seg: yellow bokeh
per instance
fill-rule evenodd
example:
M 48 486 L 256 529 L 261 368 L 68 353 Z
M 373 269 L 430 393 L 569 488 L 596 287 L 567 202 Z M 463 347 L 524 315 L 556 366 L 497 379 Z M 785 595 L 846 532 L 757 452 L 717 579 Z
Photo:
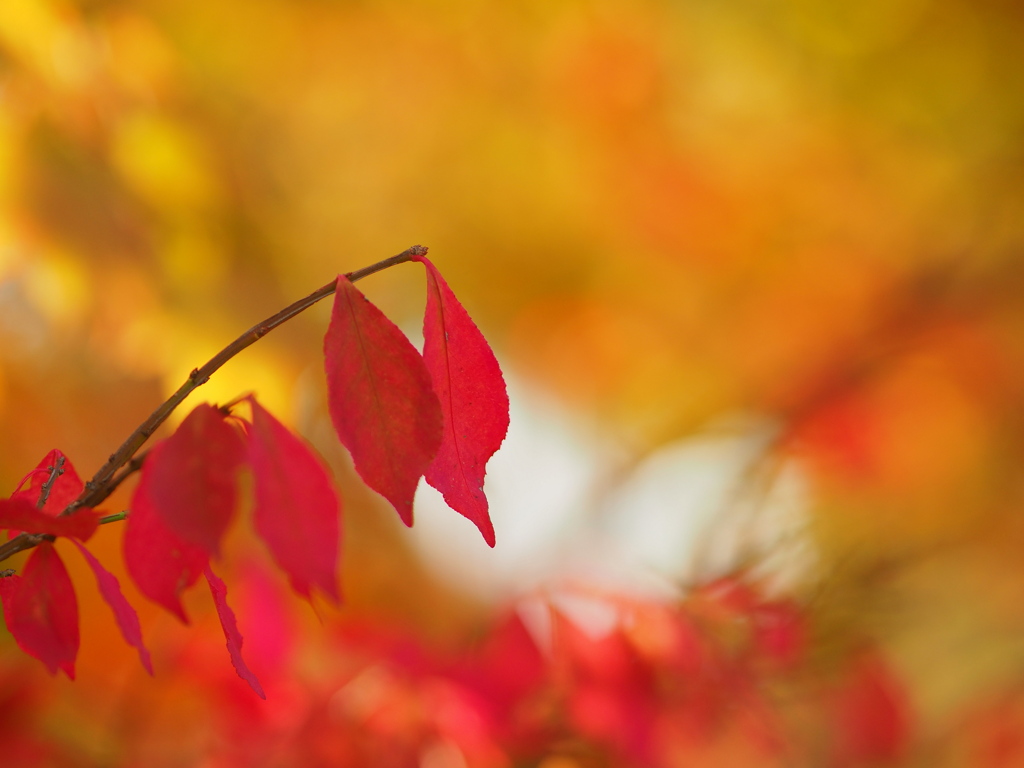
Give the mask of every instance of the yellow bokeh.
M 24 283 L 28 298 L 44 313 L 48 321 L 58 329 L 65 330 L 80 322 L 90 308 L 91 296 L 91 281 L 82 264 L 67 254 L 54 252 L 38 255 L 25 266 Z
M 134 115 L 126 115 L 119 124 L 112 138 L 112 164 L 123 176 L 127 184 L 145 200 L 157 208 L 172 214 L 177 211 L 188 212 L 194 209 L 205 209 L 215 204 L 218 197 L 218 183 L 209 163 L 209 154 L 201 145 L 201 141 L 185 126 L 152 113 L 141 113 Z

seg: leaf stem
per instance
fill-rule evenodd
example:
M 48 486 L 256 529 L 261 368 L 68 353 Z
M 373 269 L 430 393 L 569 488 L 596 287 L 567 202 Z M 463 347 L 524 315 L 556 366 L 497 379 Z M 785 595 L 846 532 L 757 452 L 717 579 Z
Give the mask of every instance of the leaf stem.
M 101 517 L 98 521 L 98 524 L 102 525 L 123 520 L 127 518 L 128 514 L 128 510 L 122 510 L 121 512 Z
M 145 454 L 132 459 L 142 446 L 191 392 L 209 380 L 210 376 L 236 355 L 274 329 L 335 292 L 338 281 L 334 280 L 307 296 L 293 303 L 249 329 L 215 355 L 202 366 L 193 370 L 185 382 L 174 393 L 140 424 L 85 485 L 81 494 L 62 511 L 61 515 L 69 515 L 82 508 L 93 508 L 107 498 L 124 479 L 141 467 Z M 352 282 L 426 254 L 428 250 L 425 246 L 415 245 L 396 255 L 344 275 Z M 37 546 L 42 539 L 39 535 L 23 533 L 0 546 L 0 562 L 23 550 Z M 48 496 L 47 484 L 51 487 L 59 472 L 55 469 L 42 490 Z M 124 472 L 116 473 L 127 464 Z

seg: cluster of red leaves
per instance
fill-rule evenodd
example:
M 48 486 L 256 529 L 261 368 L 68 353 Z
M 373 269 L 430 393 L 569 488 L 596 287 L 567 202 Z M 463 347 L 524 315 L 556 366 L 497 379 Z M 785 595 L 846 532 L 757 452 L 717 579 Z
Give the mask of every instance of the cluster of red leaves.
M 423 256 L 415 256 L 428 270 L 423 354 L 343 276 L 338 277 L 332 314 L 324 345 L 330 415 L 364 482 L 391 502 L 406 525 L 413 525 L 413 497 L 420 477 L 439 490 L 451 507 L 475 523 L 491 547 L 495 542 L 483 486 L 485 466 L 504 438 L 508 425 L 508 400 L 502 375 L 489 345 L 433 265 Z M 339 602 L 338 567 L 341 504 L 324 463 L 304 441 L 291 432 L 250 396 L 251 420 L 205 403 L 193 409 L 172 435 L 150 449 L 133 496 L 123 543 L 127 570 L 142 593 L 188 624 L 180 595 L 203 575 L 209 586 L 235 671 L 263 698 L 263 688 L 242 658 L 242 637 L 227 599 L 227 587 L 209 567 L 238 511 L 238 473 L 247 466 L 253 475 L 253 526 L 297 594 L 310 599 L 314 587 L 335 603 Z M 24 479 L 10 499 L 0 501 L 0 529 L 70 538 L 86 558 L 127 642 L 138 649 L 143 666 L 153 673 L 136 614 L 122 595 L 118 582 L 83 545 L 98 526 L 99 513 L 89 509 L 61 514 L 83 491 L 82 481 L 64 455 L 54 450 Z M 8 628 L 21 648 L 45 663 L 52 674 L 61 668 L 72 679 L 79 642 L 77 603 L 69 576 L 51 541 L 46 540 L 31 555 L 22 574 L 0 578 L 0 595 Z
M 320 640 L 331 660 L 310 670 L 308 651 L 285 621 L 267 623 L 271 644 L 254 632 L 254 659 L 280 707 L 256 707 L 224 666 L 208 659 L 208 643 L 190 644 L 179 661 L 183 676 L 176 681 L 206 708 L 189 716 L 202 723 L 203 737 L 171 749 L 142 725 L 126 735 L 116 765 L 201 763 L 212 766 L 308 766 L 420 768 L 425 765 L 460 765 L 469 768 L 509 768 L 520 765 L 603 766 L 607 768 L 670 768 L 681 765 L 821 766 L 827 768 L 893 765 L 909 755 L 919 736 L 903 684 L 878 650 L 866 645 L 838 657 L 821 653 L 804 608 L 790 599 L 769 598 L 738 577 L 705 585 L 676 605 L 573 592 L 532 599 L 485 627 L 474 640 L 441 650 L 411 633 L 369 622 L 349 622 Z M 612 621 L 587 622 L 579 604 L 606 610 Z M 262 605 L 273 611 L 276 591 L 256 584 Z M 241 574 L 241 596 L 253 587 L 252 574 Z
M 439 751 L 453 764 L 490 768 L 539 764 L 557 754 L 566 764 L 663 768 L 687 764 L 780 766 L 787 765 L 860 766 L 890 764 L 902 756 L 912 740 L 913 724 L 903 687 L 878 652 L 860 650 L 826 674 L 816 665 L 805 613 L 791 600 L 768 599 L 740 580 L 725 579 L 697 590 L 679 606 L 583 595 L 616 613 L 613 625 L 596 628 L 578 620 L 564 599 L 543 603 L 540 622 L 536 612 L 512 613 L 494 624 L 474 649 L 452 655 L 433 653 L 414 639 L 365 627 L 348 629 L 337 639 L 359 662 L 324 684 L 299 733 L 285 731 L 265 738 L 288 739 L 291 764 L 421 766 Z M 234 753 L 227 764 L 258 764 L 256 753 Z

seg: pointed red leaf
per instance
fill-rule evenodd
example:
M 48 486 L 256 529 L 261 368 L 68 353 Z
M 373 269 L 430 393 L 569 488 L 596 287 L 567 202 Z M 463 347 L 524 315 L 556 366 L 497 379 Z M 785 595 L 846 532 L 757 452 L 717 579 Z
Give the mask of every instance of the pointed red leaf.
M 180 601 L 180 594 L 197 580 L 208 560 L 208 555 L 204 549 L 183 540 L 166 526 L 157 512 L 152 501 L 148 468 L 151 461 L 158 461 L 166 443 L 160 443 L 151 450 L 132 499 L 123 542 L 125 562 L 129 573 L 141 592 L 147 597 L 168 609 L 187 624 L 188 620 Z
M 93 571 L 102 597 L 112 610 L 118 625 L 126 642 L 137 649 L 141 663 L 152 677 L 153 672 L 150 655 L 143 642 L 139 620 L 136 612 L 124 597 L 117 578 L 105 569 L 101 563 L 81 544 L 74 542 Z
M 407 526 L 413 523 L 412 503 L 417 483 L 432 461 L 441 442 L 441 411 L 422 358 L 401 331 L 361 294 L 345 276 L 339 276 L 331 321 L 324 342 L 329 408 L 335 428 L 342 442 L 350 452 L 356 469 L 366 484 L 389 500 Z
M 443 439 L 435 459 L 426 472 L 426 481 L 442 493 L 450 507 L 476 524 L 490 547 L 495 545 L 494 531 L 488 512 L 488 503 L 483 490 L 486 463 L 497 450 L 506 436 L 509 423 L 509 403 L 504 380 L 497 361 L 488 343 L 432 263 L 423 256 L 415 258 L 426 266 L 428 282 L 427 300 L 424 324 L 424 360 L 440 402 L 443 416 Z
M 8 529 L 33 533 L 72 537 L 86 542 L 97 529 L 100 513 L 91 510 L 83 509 L 66 516 L 54 517 L 37 508 L 22 497 L 21 498 L 0 499 L 0 529 Z
M 60 459 L 64 459 L 60 473 L 51 487 L 43 511 L 52 516 L 56 516 L 82 492 L 84 485 L 71 463 L 60 450 L 54 449 L 47 454 L 35 469 L 28 473 L 19 484 L 18 489 L 10 498 L 24 499 L 33 506 L 37 506 L 44 485 L 48 480 Z M 22 489 L 27 482 L 28 486 Z
M 227 591 L 224 582 L 212 572 L 208 564 L 204 570 L 204 574 L 210 587 L 220 622 L 225 635 L 227 648 L 233 665 L 240 678 L 247 682 L 260 698 L 266 699 L 265 694 L 258 680 L 248 667 L 242 657 L 241 652 L 243 638 L 238 629 L 234 613 L 226 601 Z
M 149 477 L 150 498 L 155 509 L 169 529 L 187 542 L 201 547 L 211 554 L 218 556 L 220 541 L 232 521 L 237 505 L 237 471 L 244 459 L 244 445 L 237 431 L 217 408 L 205 403 L 199 405 L 189 414 L 170 438 L 166 440 L 158 459 L 151 456 L 144 467 Z
M 79 632 L 77 602 L 70 578 L 52 543 L 43 541 L 30 556 L 20 576 L 13 576 L 0 579 L 0 593 L 7 627 L 21 649 L 44 663 L 53 675 L 61 668 L 71 680 L 75 677 L 74 665 L 79 645 Z
M 268 546 L 276 562 L 288 575 L 291 584 L 297 593 L 309 598 L 311 586 L 317 586 L 336 602 L 340 600 L 338 589 L 338 559 L 340 532 L 340 503 L 327 470 L 320 459 L 305 442 L 295 435 L 250 397 L 253 421 L 249 436 L 249 458 L 253 472 L 254 492 L 254 525 L 258 534 Z

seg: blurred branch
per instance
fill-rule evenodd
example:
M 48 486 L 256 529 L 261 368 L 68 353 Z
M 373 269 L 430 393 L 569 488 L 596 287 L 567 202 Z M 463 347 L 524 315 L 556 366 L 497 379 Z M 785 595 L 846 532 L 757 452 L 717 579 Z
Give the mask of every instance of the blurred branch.
M 219 352 L 202 366 L 193 370 L 186 381 L 139 426 L 85 485 L 82 493 L 62 511 L 60 515 L 69 515 L 82 508 L 93 508 L 107 498 L 125 478 L 139 469 L 145 458 L 145 454 L 132 459 L 142 446 L 191 392 L 209 380 L 210 376 L 236 355 L 274 329 L 335 292 L 338 282 L 334 280 L 249 329 Z M 414 257 L 426 255 L 428 250 L 425 246 L 415 245 L 398 254 L 361 269 L 344 274 L 346 278 L 354 282 L 388 268 L 409 261 Z M 23 550 L 32 548 L 53 537 L 23 533 L 0 546 L 0 562 Z M 55 470 L 42 490 L 46 494 L 60 472 Z M 102 520 L 108 522 L 124 518 L 112 515 Z M 116 473 L 127 464 L 124 472 Z
M 108 496 L 130 475 L 140 470 L 148 455 L 149 451 L 146 451 L 133 457 L 127 464 L 122 471 L 111 479 L 107 488 L 107 494 Z
M 24 550 L 34 548 L 44 541 L 53 541 L 54 537 L 42 534 L 34 534 L 22 533 L 4 544 L 0 546 L 0 561 L 5 560 L 17 553 Z
M 0 546 L 0 561 L 6 560 L 18 552 L 33 548 L 45 541 L 54 542 L 57 537 L 47 534 L 31 534 L 23 533 Z M 98 521 L 98 525 L 103 525 L 124 520 L 129 516 L 127 509 L 123 511 L 101 517 Z M 11 569 L 0 571 L 0 576 L 14 575 L 15 571 Z

